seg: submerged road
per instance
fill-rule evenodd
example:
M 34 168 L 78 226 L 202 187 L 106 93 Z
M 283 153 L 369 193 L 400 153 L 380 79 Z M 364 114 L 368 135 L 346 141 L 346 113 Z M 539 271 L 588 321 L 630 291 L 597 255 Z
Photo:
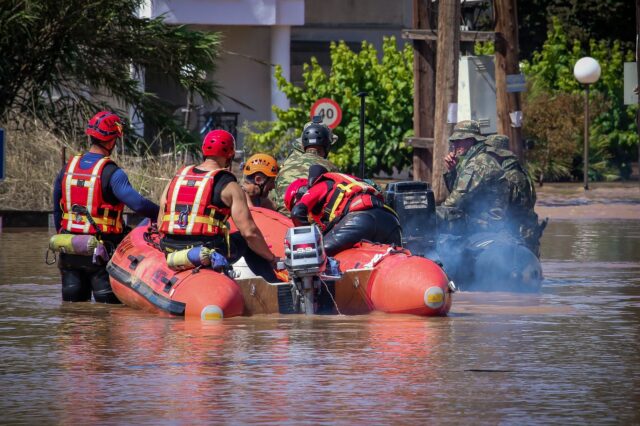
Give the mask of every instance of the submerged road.
M 269 316 L 206 322 L 164 318 L 122 307 L 89 303 L 63 304 L 60 300 L 60 282 L 56 267 L 44 265 L 47 230 L 6 231 L 0 235 L 0 403 L 4 423 L 204 423 L 331 424 L 446 423 L 640 423 L 640 351 L 638 335 L 640 328 L 640 220 L 570 220 L 552 222 L 545 233 L 542 250 L 545 279 L 541 294 L 456 293 L 450 317 L 442 318 L 378 315 L 342 317 Z

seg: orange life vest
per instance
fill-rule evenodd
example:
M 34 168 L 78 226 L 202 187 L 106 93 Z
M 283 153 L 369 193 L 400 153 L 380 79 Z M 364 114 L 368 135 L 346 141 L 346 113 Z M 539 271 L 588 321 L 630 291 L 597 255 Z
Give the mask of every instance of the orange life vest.
M 124 202 L 113 205 L 104 200 L 102 190 L 102 173 L 106 165 L 113 162 L 109 157 L 104 157 L 97 161 L 91 170 L 84 170 L 80 168 L 80 160 L 83 155 L 75 155 L 67 164 L 62 180 L 62 195 L 60 203 L 62 212 L 61 229 L 72 233 L 87 234 L 96 234 L 98 231 L 105 234 L 122 234 L 124 226 L 122 215 L 124 208 Z M 85 214 L 72 211 L 74 205 L 85 207 L 91 218 Z
M 309 216 L 324 230 L 328 228 L 330 224 L 339 219 L 344 215 L 349 212 L 366 210 L 375 207 L 384 207 L 384 199 L 382 194 L 372 186 L 349 175 L 340 173 L 333 173 L 324 173 L 313 185 L 329 180 L 334 182 L 334 186 L 325 197 L 325 203 L 322 208 L 317 214 L 309 213 Z
M 230 173 L 225 170 L 217 170 L 199 174 L 193 172 L 194 166 L 186 166 L 174 177 L 168 189 L 166 202 L 160 227 L 160 231 L 165 234 L 176 235 L 200 235 L 207 236 L 228 235 L 228 228 L 227 221 L 230 215 L 230 209 L 226 207 L 219 207 L 211 204 L 215 180 L 215 176 L 219 173 Z

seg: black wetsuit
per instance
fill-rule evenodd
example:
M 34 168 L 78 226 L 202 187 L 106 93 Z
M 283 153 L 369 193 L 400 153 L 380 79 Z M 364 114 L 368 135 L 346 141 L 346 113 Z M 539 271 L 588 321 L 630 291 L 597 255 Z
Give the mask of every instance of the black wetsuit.
M 402 229 L 397 216 L 385 208 L 382 202 L 374 198 L 374 205 L 368 209 L 349 212 L 327 224 L 324 233 L 324 247 L 328 256 L 333 256 L 342 251 L 352 247 L 357 243 L 363 240 L 385 244 L 402 245 Z M 326 202 L 326 198 L 333 188 L 334 184 L 332 181 L 325 181 L 313 186 L 298 203 L 293 207 L 292 216 L 298 223 L 308 224 L 308 211 L 316 215 L 322 211 Z

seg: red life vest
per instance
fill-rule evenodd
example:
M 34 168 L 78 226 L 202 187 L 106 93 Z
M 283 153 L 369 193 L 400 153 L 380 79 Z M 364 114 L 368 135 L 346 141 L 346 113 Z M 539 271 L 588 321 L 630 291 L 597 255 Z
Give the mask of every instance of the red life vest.
M 160 226 L 160 231 L 165 234 L 176 235 L 200 235 L 207 236 L 228 235 L 227 221 L 230 215 L 230 209 L 226 207 L 220 207 L 212 205 L 212 198 L 215 180 L 215 176 L 219 173 L 230 173 L 221 169 L 201 174 L 192 172 L 194 166 L 186 166 L 175 176 L 169 186 L 162 219 Z
M 384 199 L 382 194 L 372 186 L 349 175 L 340 173 L 328 173 L 324 173 L 313 185 L 329 180 L 334 182 L 333 188 L 328 193 L 324 199 L 326 200 L 321 210 L 316 214 L 310 212 L 309 216 L 320 226 L 323 231 L 331 224 L 349 212 L 366 210 L 376 207 L 380 207 L 384 206 Z M 317 209 L 309 209 L 313 211 Z
M 95 234 L 99 231 L 105 234 L 122 234 L 124 226 L 122 215 L 124 208 L 124 202 L 113 205 L 104 200 L 102 190 L 102 173 L 106 165 L 113 162 L 109 157 L 104 157 L 97 161 L 91 170 L 82 170 L 79 165 L 82 155 L 75 155 L 67 164 L 62 181 L 62 195 L 60 203 L 63 214 L 61 224 L 61 229 L 72 233 L 87 234 Z M 82 213 L 77 213 L 72 210 L 74 205 L 85 207 L 91 218 Z M 96 225 L 91 224 L 91 219 Z

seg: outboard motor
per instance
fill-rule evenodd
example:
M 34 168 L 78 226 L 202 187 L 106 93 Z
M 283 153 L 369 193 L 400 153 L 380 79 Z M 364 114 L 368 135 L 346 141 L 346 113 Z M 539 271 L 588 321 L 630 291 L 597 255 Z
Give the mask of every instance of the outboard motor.
M 335 279 L 340 277 L 328 276 L 324 275 L 328 264 L 333 275 L 338 273 L 337 266 L 333 259 L 328 259 L 324 250 L 322 234 L 316 225 L 289 228 L 285 238 L 285 257 L 284 264 L 289 274 L 292 284 L 291 290 L 292 294 L 294 311 L 310 315 L 318 312 L 318 301 L 323 291 L 322 279 Z
M 414 254 L 432 258 L 435 254 L 437 235 L 435 207 L 435 197 L 429 183 L 417 181 L 405 181 L 401 182 L 389 183 L 386 188 L 385 195 L 385 201 L 398 215 L 403 231 L 403 247 L 408 249 Z

